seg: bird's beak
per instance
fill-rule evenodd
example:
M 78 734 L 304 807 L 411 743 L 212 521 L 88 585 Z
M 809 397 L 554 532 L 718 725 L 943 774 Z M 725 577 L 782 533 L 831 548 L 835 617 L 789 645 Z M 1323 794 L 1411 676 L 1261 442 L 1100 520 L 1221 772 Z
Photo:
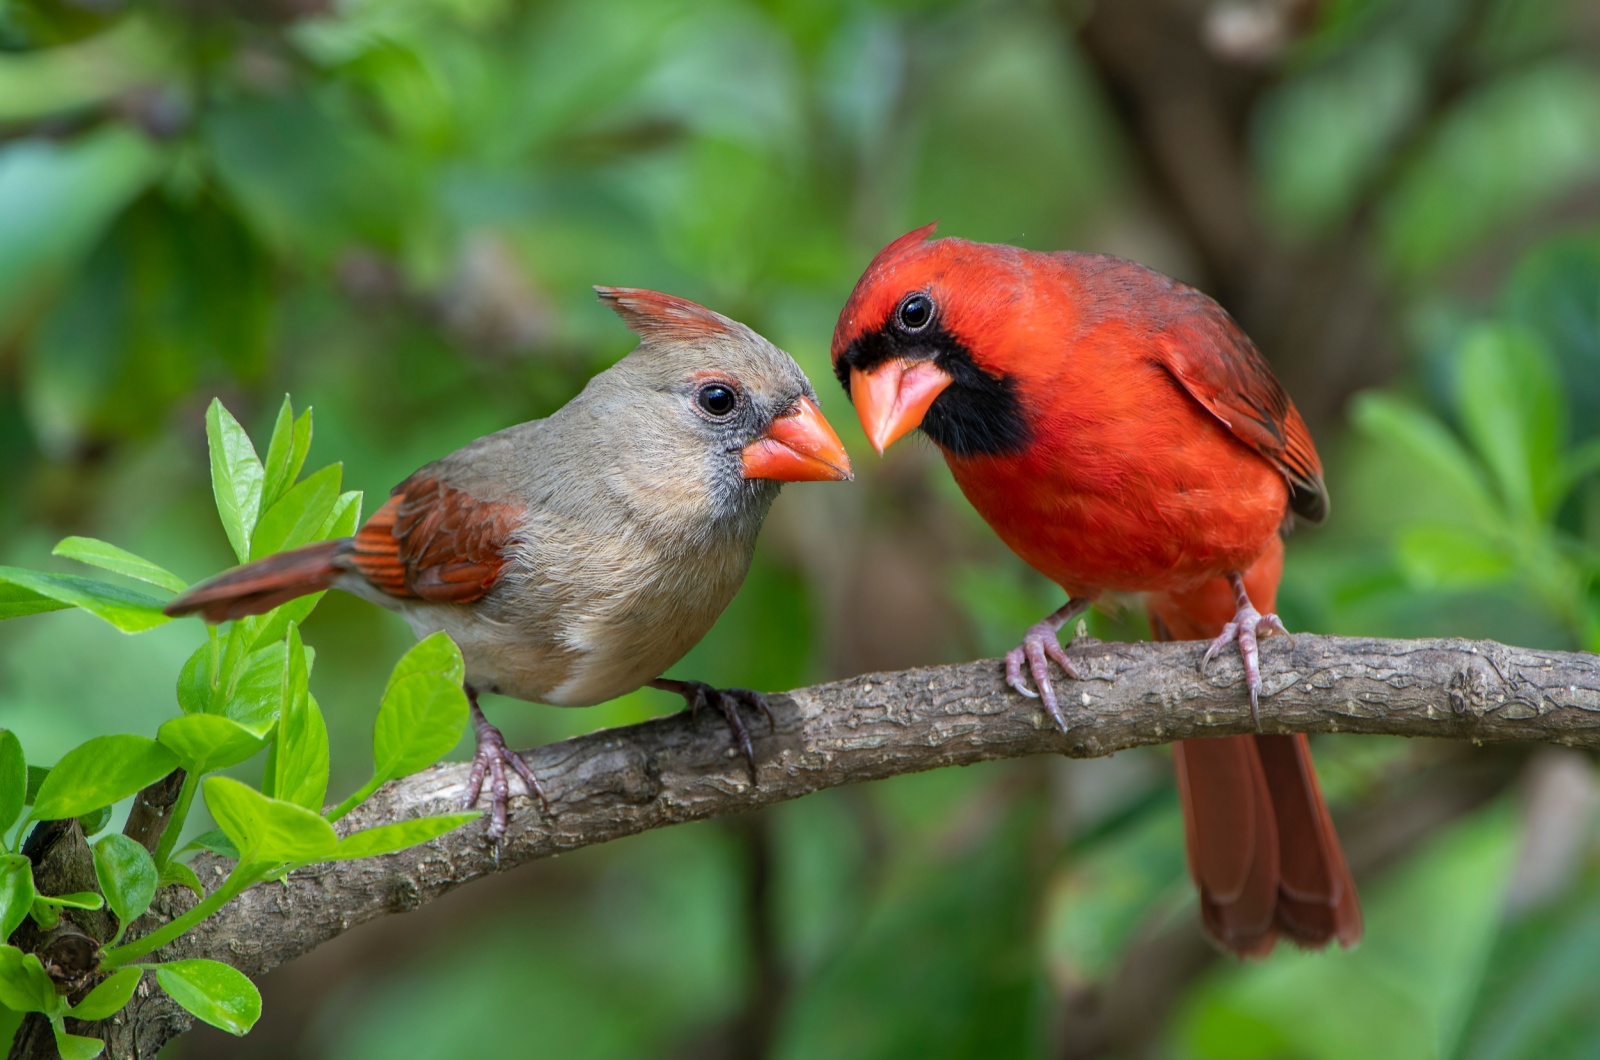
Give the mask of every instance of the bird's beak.
M 880 455 L 895 441 L 921 424 L 930 405 L 954 381 L 950 375 L 930 361 L 890 360 L 866 371 L 852 367 L 850 377 L 850 394 L 858 416 L 870 442 Z
M 771 479 L 783 481 L 848 480 L 853 478 L 848 457 L 844 447 L 816 404 L 808 398 L 802 396 L 792 411 L 774 420 L 764 435 L 744 448 L 741 454 L 745 479 Z

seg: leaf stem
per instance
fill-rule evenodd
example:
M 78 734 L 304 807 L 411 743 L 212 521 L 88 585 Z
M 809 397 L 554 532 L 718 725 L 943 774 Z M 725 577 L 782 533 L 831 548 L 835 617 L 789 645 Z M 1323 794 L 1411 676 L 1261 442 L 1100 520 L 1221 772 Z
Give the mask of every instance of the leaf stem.
M 194 797 L 200 773 L 194 771 L 190 771 L 185 774 L 172 814 L 164 831 L 154 855 L 154 860 L 158 874 L 165 870 L 184 825 Z
M 248 865 L 238 864 L 222 885 L 192 908 L 155 931 L 131 942 L 105 950 L 101 960 L 101 970 L 113 970 L 161 947 L 179 937 L 219 910 L 229 901 L 272 872 L 277 865 L 257 863 Z
M 373 794 L 385 782 L 384 778 L 375 776 L 339 804 L 325 816 L 329 823 L 336 822 Z

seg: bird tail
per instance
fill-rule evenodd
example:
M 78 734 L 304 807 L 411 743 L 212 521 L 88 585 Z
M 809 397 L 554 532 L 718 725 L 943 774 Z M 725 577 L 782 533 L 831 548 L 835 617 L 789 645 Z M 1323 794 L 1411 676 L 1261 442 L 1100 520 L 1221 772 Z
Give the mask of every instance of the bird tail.
M 1219 946 L 1241 956 L 1266 956 L 1280 935 L 1302 946 L 1318 949 L 1335 939 L 1348 948 L 1362 937 L 1363 923 L 1358 896 L 1317 780 L 1306 735 L 1259 734 L 1180 741 L 1173 750 L 1185 827 L 1189 868 L 1199 891 L 1203 928 Z M 1204 639 L 1218 635 L 1234 611 L 1233 594 L 1225 579 L 1217 578 L 1186 593 L 1153 594 L 1146 603 L 1158 640 Z M 1276 536 L 1272 548 L 1244 574 L 1251 602 L 1263 613 L 1272 611 L 1282 564 L 1282 543 Z
M 336 561 L 350 538 L 315 543 L 260 559 L 226 571 L 185 591 L 165 606 L 164 613 L 175 617 L 199 612 L 207 622 L 217 623 L 263 613 L 293 599 L 330 588 L 344 569 Z

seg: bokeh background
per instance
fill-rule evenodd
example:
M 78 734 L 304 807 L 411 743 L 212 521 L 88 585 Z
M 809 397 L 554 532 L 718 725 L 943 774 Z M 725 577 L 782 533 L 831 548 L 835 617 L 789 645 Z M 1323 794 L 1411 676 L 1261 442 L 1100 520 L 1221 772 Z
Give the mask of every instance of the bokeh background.
M 908 228 L 939 218 L 945 235 L 1131 256 L 1208 290 L 1254 335 L 1306 415 L 1328 464 L 1333 519 L 1292 539 L 1281 609 L 1291 629 L 1393 636 L 1466 634 L 1554 648 L 1600 650 L 1600 9 L 1594 0 L 714 0 L 170 0 L 9 0 L 0 6 L 0 562 L 43 568 L 61 535 L 99 535 L 196 579 L 228 564 L 208 489 L 201 413 L 215 394 L 263 438 L 285 391 L 317 413 L 312 465 L 339 460 L 369 509 L 413 467 L 486 431 L 548 413 L 632 344 L 589 285 L 646 285 L 694 297 L 763 331 L 802 361 L 858 463 L 855 484 L 792 486 L 776 504 L 743 595 L 676 674 L 776 690 L 857 672 L 995 655 L 1058 602 L 972 515 L 925 443 L 873 457 L 826 365 L 833 317 L 873 251 Z M 203 1028 L 168 1049 L 172 1057 L 1444 1057 L 1600 1057 L 1600 790 L 1593 755 L 1563 750 L 1326 737 L 1315 748 L 1368 909 L 1368 938 L 1356 951 L 1243 964 L 1217 958 L 1198 935 L 1166 753 L 993 764 L 825 793 L 746 818 L 670 829 L 503 874 L 417 912 L 358 930 L 264 980 L 265 1018 L 243 1042 Z M 0 718 L 43 763 L 95 732 L 154 732 L 201 627 L 179 622 L 131 639 L 75 611 L 0 624 Z M 381 682 L 409 639 L 396 618 L 334 593 L 305 629 L 333 739 L 335 787 L 358 783 Z M 488 712 L 520 746 L 677 709 L 676 698 L 648 691 L 581 712 L 486 700 Z M 1144 635 L 1137 609 L 1089 623 L 1103 637 Z

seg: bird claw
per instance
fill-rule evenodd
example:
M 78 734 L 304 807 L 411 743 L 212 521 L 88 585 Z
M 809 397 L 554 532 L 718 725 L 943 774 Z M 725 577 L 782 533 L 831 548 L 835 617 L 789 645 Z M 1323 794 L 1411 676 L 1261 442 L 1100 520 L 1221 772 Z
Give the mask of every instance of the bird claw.
M 500 731 L 487 721 L 474 699 L 471 703 L 471 713 L 476 739 L 476 749 L 461 805 L 463 809 L 470 809 L 479 801 L 486 778 L 490 787 L 490 821 L 487 833 L 497 852 L 506 831 L 510 790 L 506 770 L 508 766 L 523 781 L 528 793 L 537 797 L 546 813 L 550 811 L 550 805 L 542 786 L 521 756 L 508 748 Z
M 678 693 L 684 697 L 692 718 L 697 717 L 701 706 L 712 706 L 723 715 L 736 745 L 742 753 L 748 767 L 752 783 L 758 782 L 758 768 L 752 740 L 747 727 L 738 708 L 741 703 L 761 711 L 768 722 L 770 732 L 775 732 L 776 724 L 767 696 L 757 691 L 741 688 L 720 689 L 703 682 L 662 679 L 652 684 L 656 687 Z
M 1251 704 L 1251 716 L 1257 730 L 1261 730 L 1259 711 L 1259 699 L 1262 686 L 1260 671 L 1258 641 L 1272 635 L 1288 636 L 1292 646 L 1293 638 L 1275 613 L 1260 614 L 1241 592 L 1238 609 L 1233 620 L 1227 623 L 1220 634 L 1209 644 L 1199 663 L 1199 671 L 1205 675 L 1209 664 L 1223 648 L 1237 643 L 1244 667 Z
M 1039 699 L 1058 729 L 1065 733 L 1068 727 L 1051 680 L 1049 665 L 1053 660 L 1069 678 L 1081 679 L 1082 675 L 1057 639 L 1058 624 L 1052 625 L 1048 619 L 1029 628 L 1019 646 L 1008 652 L 1005 658 L 1007 684 L 1025 697 Z M 1030 689 L 1024 674 L 1024 663 L 1036 689 Z

